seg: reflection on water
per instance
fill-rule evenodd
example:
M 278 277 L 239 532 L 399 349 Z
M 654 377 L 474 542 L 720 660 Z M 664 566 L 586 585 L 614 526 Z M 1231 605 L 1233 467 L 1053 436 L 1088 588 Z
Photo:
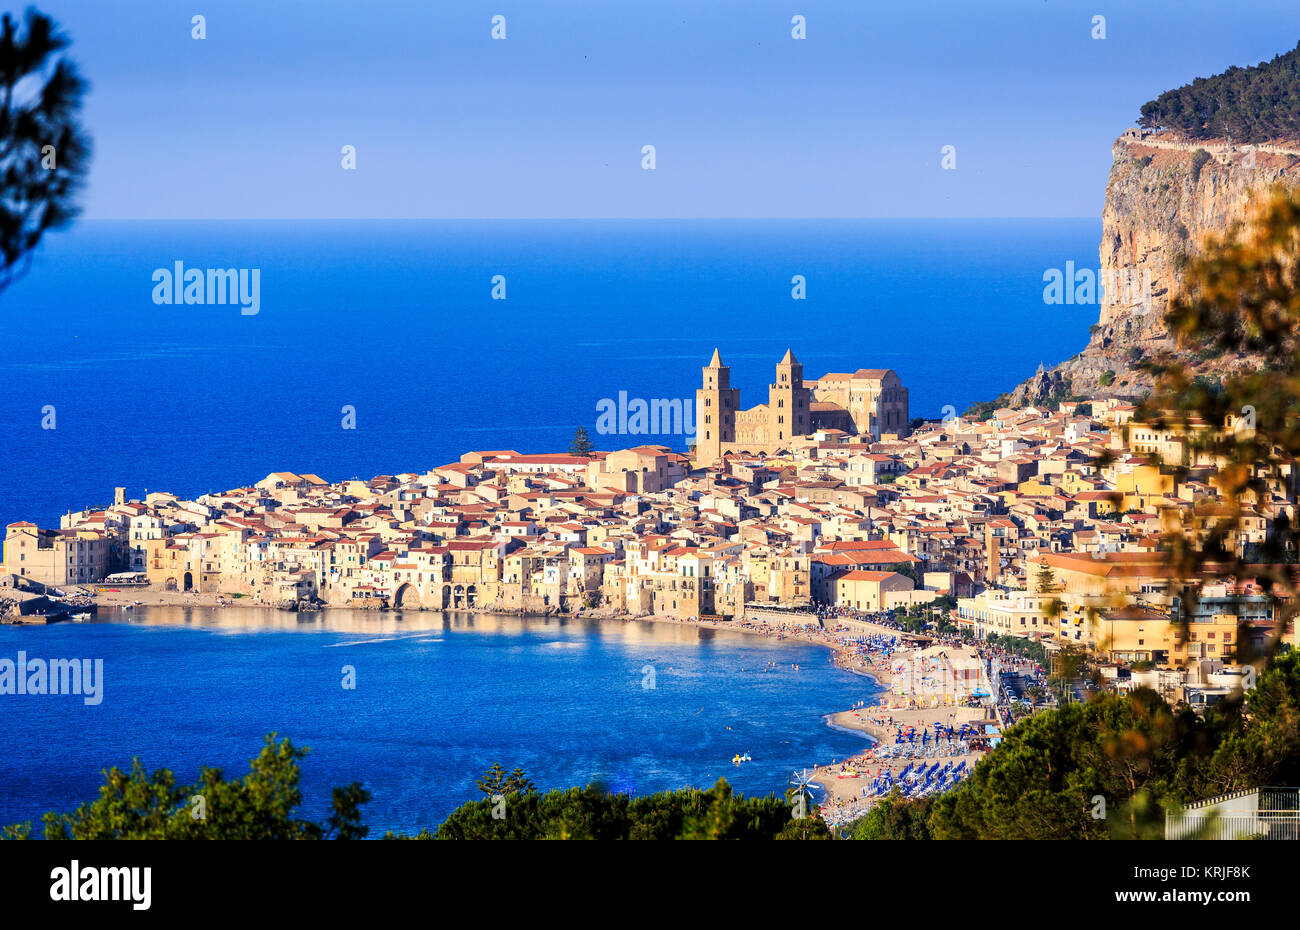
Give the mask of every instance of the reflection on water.
M 829 650 L 812 644 L 668 622 L 581 620 L 453 612 L 337 610 L 297 613 L 271 609 L 176 606 L 103 611 L 94 621 L 37 627 L 0 627 L 0 656 L 90 657 L 104 661 L 104 700 L 98 707 L 59 697 L 0 696 L 0 824 L 39 819 L 46 810 L 68 811 L 97 794 L 105 766 L 126 766 L 137 756 L 147 769 L 170 767 L 184 783 L 209 764 L 240 776 L 268 732 L 275 731 L 313 749 L 303 766 L 304 814 L 325 817 L 332 787 L 359 780 L 374 794 L 365 820 L 377 830 L 434 827 L 457 805 L 479 795 L 475 779 L 493 763 L 521 767 L 544 789 L 600 782 L 635 794 L 712 784 L 721 776 L 745 794 L 782 793 L 793 770 L 859 750 L 863 738 L 827 728 L 824 717 L 879 692 L 873 682 L 833 667 Z M 730 764 L 736 753 L 753 756 L 745 765 Z
M 730 639 L 742 642 L 755 635 L 744 631 L 701 627 L 668 621 L 601 620 L 442 611 L 369 610 L 338 608 L 308 612 L 249 607 L 149 606 L 128 611 L 116 608 L 101 609 L 92 623 L 123 623 L 144 626 L 226 629 L 246 632 L 290 630 L 380 635 L 461 631 L 512 635 L 541 631 L 571 635 L 576 639 L 593 636 L 629 644 L 687 644 Z

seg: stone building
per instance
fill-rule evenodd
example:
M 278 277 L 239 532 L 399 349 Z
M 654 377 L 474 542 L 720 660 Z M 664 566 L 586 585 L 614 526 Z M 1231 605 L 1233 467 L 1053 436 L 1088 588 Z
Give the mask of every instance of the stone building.
M 815 381 L 804 381 L 802 365 L 789 349 L 777 364 L 767 403 L 740 410 L 739 390 L 730 386 L 730 368 L 723 363 L 716 348 L 708 365 L 703 368 L 701 389 L 697 390 L 695 465 L 709 466 L 729 453 L 768 455 L 789 451 L 794 439 L 809 436 L 820 429 L 835 429 L 877 440 L 888 436 L 904 437 L 909 434 L 908 392 L 892 369 L 862 369 L 850 374 L 828 374 Z
M 905 437 L 910 434 L 908 392 L 894 371 L 886 369 L 860 369 L 852 373 L 829 373 L 807 384 L 812 393 L 821 426 L 841 428 L 838 424 L 844 422 L 838 411 L 846 412 L 851 432 L 877 440 L 886 437 Z
M 111 540 L 100 531 L 89 529 L 42 529 L 26 521 L 8 524 L 4 541 L 4 563 L 6 572 L 47 585 L 84 584 L 101 580 L 109 571 L 111 559 Z

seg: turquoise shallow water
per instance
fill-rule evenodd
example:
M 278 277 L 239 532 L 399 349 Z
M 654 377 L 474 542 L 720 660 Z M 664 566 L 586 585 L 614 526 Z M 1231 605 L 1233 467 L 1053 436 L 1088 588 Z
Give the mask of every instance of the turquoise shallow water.
M 302 615 L 265 610 L 154 608 L 117 620 L 34 628 L 0 627 L 0 657 L 104 659 L 103 702 L 91 707 L 75 696 L 0 695 L 0 823 L 35 820 L 47 809 L 67 810 L 95 796 L 101 768 L 140 757 L 147 767 L 169 766 L 184 783 L 204 764 L 223 766 L 231 776 L 242 774 L 266 732 L 274 730 L 313 748 L 304 765 L 305 815 L 323 816 L 331 786 L 362 780 L 375 796 L 364 818 L 376 832 L 436 826 L 457 804 L 478 796 L 474 779 L 493 762 L 522 767 L 543 788 L 600 782 L 617 790 L 644 793 L 687 785 L 708 786 L 723 775 L 744 794 L 782 793 L 793 769 L 839 758 L 863 746 L 863 737 L 830 729 L 823 716 L 878 693 L 873 681 L 832 667 L 830 650 L 809 644 L 668 624 L 539 620 L 426 613 L 329 612 Z M 343 688 L 344 666 L 355 669 L 356 689 Z M 729 760 L 737 753 L 749 753 L 755 761 L 736 767 Z

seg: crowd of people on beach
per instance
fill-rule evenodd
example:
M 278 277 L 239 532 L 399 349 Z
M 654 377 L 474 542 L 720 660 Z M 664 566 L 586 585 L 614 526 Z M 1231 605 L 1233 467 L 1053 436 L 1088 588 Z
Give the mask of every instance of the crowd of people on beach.
M 919 635 L 906 629 L 893 611 L 869 612 L 823 604 L 815 606 L 816 625 L 780 627 L 752 620 L 732 621 L 725 625 L 777 639 L 792 637 L 831 646 L 834 665 L 875 677 L 890 689 L 873 702 L 859 701 L 852 707 L 854 718 L 878 740 L 860 754 L 817 770 L 821 783 L 852 778 L 856 793 L 847 797 L 843 788 L 828 795 L 819 807 L 823 818 L 830 826 L 844 825 L 860 818 L 882 798 L 897 790 L 903 797 L 923 797 L 951 789 L 972 772 L 976 761 L 997 738 L 996 734 L 1033 710 L 1023 702 L 1024 693 L 1037 685 L 1045 694 L 1045 672 L 1038 663 L 994 642 L 971 641 L 950 630 Z M 945 665 L 937 659 L 923 657 L 909 663 L 916 649 L 931 646 L 945 646 L 973 651 L 982 665 L 987 690 L 968 691 L 945 677 Z M 900 720 L 889 702 L 908 698 L 913 688 L 923 691 L 932 705 L 921 701 Z M 983 718 L 958 720 L 958 713 L 968 716 L 974 712 L 963 705 L 982 706 L 996 721 Z M 867 631 L 835 621 L 846 620 L 872 625 Z
M 889 694 L 876 707 L 860 701 L 854 708 L 858 718 L 877 734 L 881 741 L 842 765 L 839 772 L 828 766 L 822 778 L 868 778 L 856 797 L 831 796 L 821 807 L 823 817 L 831 826 L 846 824 L 863 816 L 877 800 L 897 790 L 903 797 L 921 797 L 949 790 L 970 774 L 976 760 L 1001 731 L 1029 711 L 1020 698 L 1030 686 L 1043 682 L 1044 672 L 1038 664 L 995 643 L 970 641 L 956 632 L 929 631 L 921 638 L 907 631 L 892 611 L 866 612 L 820 604 L 816 612 L 826 639 L 837 645 L 836 663 L 870 673 L 883 671 L 885 680 L 894 682 L 894 698 L 911 688 L 924 690 L 936 705 L 908 722 L 897 720 L 888 704 Z M 931 657 L 904 664 L 912 648 L 924 645 L 971 649 L 982 665 L 987 690 L 959 691 L 945 676 L 945 664 Z M 991 709 L 997 723 L 980 720 L 955 721 L 958 705 L 977 705 Z M 838 619 L 853 620 L 880 628 L 880 632 L 862 634 L 851 632 L 847 625 L 834 623 Z M 971 745 L 977 738 L 981 752 Z

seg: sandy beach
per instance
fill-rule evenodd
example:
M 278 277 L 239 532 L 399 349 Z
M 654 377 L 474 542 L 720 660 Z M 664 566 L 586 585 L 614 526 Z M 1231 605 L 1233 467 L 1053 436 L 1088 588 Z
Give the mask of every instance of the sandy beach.
M 101 589 L 93 597 L 98 606 L 122 608 L 130 605 L 149 606 L 174 606 L 207 607 L 241 606 L 265 608 L 272 605 L 256 602 L 249 598 L 231 599 L 223 594 L 170 591 L 148 586 L 144 587 L 123 587 L 115 590 Z
M 854 619 L 854 632 L 833 627 L 816 630 L 777 627 L 752 622 L 680 620 L 673 618 L 645 618 L 714 628 L 737 630 L 771 638 L 785 638 L 824 645 L 833 650 L 835 665 L 871 677 L 886 689 L 871 704 L 828 714 L 827 725 L 866 734 L 873 741 L 858 754 L 814 767 L 807 779 L 825 790 L 826 796 L 821 805 L 822 816 L 832 825 L 848 823 L 863 816 L 883 795 L 863 796 L 864 790 L 870 791 L 874 779 L 887 775 L 897 779 L 910 770 L 956 771 L 960 766 L 963 778 L 985 753 L 955 740 L 920 740 L 920 734 L 934 735 L 937 725 L 959 731 L 964 724 L 982 731 L 985 723 L 996 722 L 986 705 L 966 706 L 973 685 L 944 675 L 948 652 L 978 666 L 979 658 L 973 647 L 938 645 L 925 650 L 905 645 L 905 633 L 880 625 Z M 894 641 L 895 647 L 887 654 L 862 647 L 859 640 Z M 900 735 L 916 737 L 916 743 L 897 744 Z

